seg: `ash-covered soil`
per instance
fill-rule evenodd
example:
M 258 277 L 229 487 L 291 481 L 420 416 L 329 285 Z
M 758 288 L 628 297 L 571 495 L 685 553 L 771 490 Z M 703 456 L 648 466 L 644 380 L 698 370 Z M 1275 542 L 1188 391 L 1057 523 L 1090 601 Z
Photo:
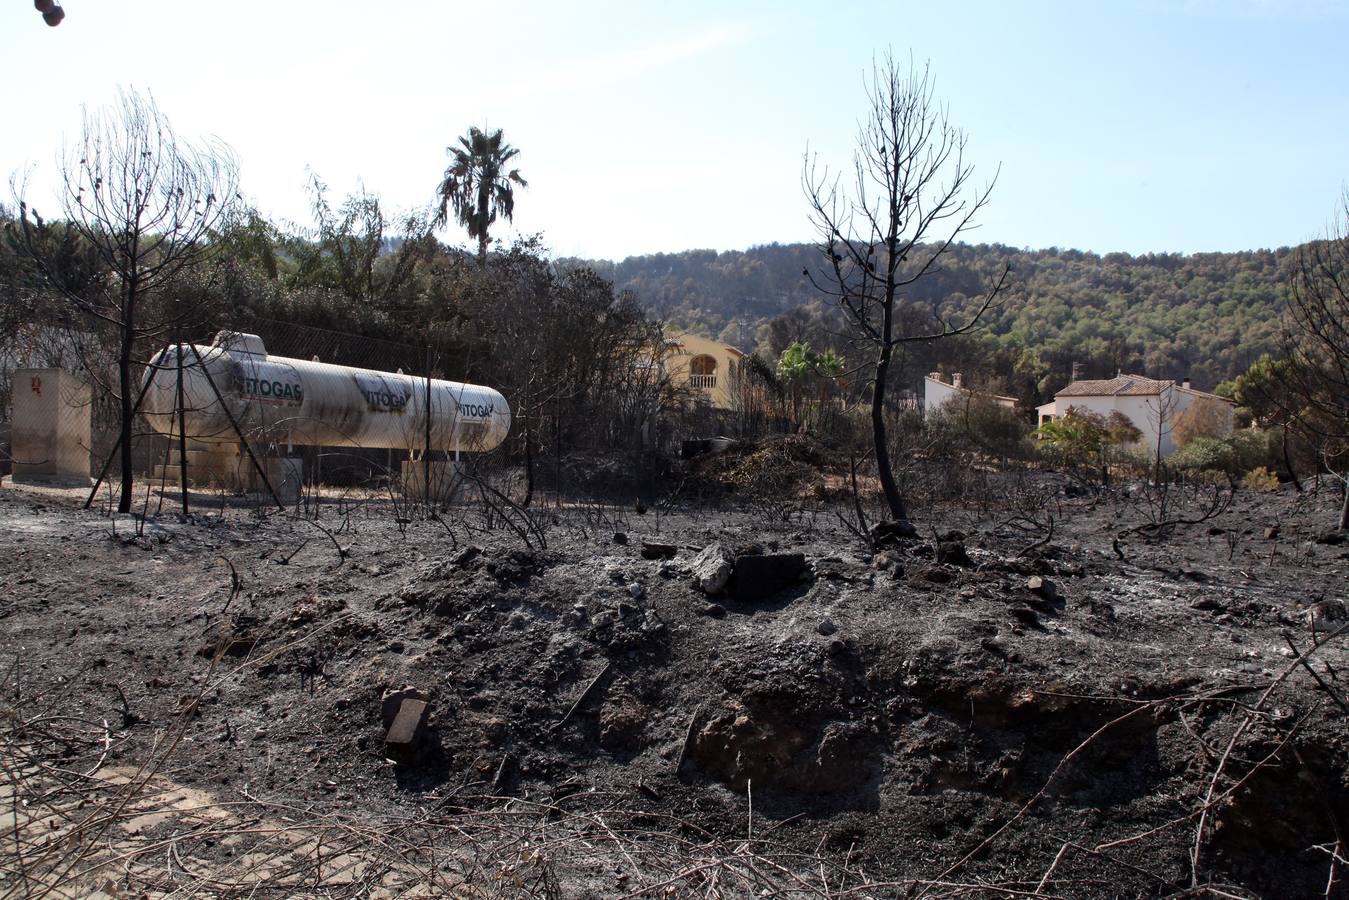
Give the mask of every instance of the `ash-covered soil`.
M 6 673 L 8 806 L 28 804 L 6 821 L 29 850 L 3 858 L 11 888 L 42 873 L 52 854 L 35 829 L 64 834 L 113 793 L 82 795 L 80 784 L 129 783 L 152 761 L 153 792 L 180 797 L 178 816 L 132 820 L 118 807 L 60 851 L 89 845 L 76 866 L 47 873 L 71 891 L 341 896 L 425 892 L 442 868 L 460 867 L 455 893 L 618 896 L 703 894 L 1164 896 L 1209 888 L 1237 896 L 1346 896 L 1349 816 L 1349 636 L 1341 635 L 1349 592 L 1349 546 L 1331 526 L 1338 497 L 1240 493 L 1220 516 L 1151 535 L 1119 532 L 1150 520 L 1146 486 L 1121 486 L 1108 497 L 1072 496 L 1048 475 L 1024 489 L 1040 496 L 1031 512 L 954 505 L 918 510 L 918 539 L 870 547 L 843 524 L 851 504 L 644 512 L 586 503 L 535 512 L 533 531 L 472 507 L 409 523 L 378 502 L 323 506 L 316 522 L 240 508 L 139 520 L 79 509 L 74 493 L 9 486 L 0 491 L 0 629 Z M 314 821 L 342 824 L 341 865 L 327 864 L 279 866 L 252 837 Z M 735 566 L 727 586 L 710 597 L 694 582 L 691 565 L 714 542 Z M 427 713 L 408 745 L 385 743 L 402 698 L 428 700 Z M 414 850 L 396 846 L 394 823 L 422 829 Z M 223 811 L 210 827 L 182 818 L 207 805 Z M 421 861 L 372 871 L 368 853 Z

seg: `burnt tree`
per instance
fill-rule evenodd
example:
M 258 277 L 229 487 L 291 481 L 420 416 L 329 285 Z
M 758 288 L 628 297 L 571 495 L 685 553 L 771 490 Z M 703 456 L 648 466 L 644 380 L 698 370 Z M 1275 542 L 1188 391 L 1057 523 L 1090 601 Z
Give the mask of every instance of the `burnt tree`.
M 1299 251 L 1291 279 L 1286 311 L 1286 364 L 1280 368 L 1280 379 L 1287 389 L 1283 399 L 1294 425 L 1316 447 L 1322 466 L 1340 479 L 1343 495 L 1338 527 L 1349 530 L 1349 195 L 1344 196 L 1341 218 L 1326 239 L 1305 244 Z
M 938 302 L 920 314 L 906 304 L 907 289 L 932 272 L 955 241 L 972 226 L 975 215 L 987 204 L 994 182 L 976 188 L 972 183 L 974 168 L 965 158 L 966 135 L 949 123 L 945 109 L 934 101 L 934 87 L 929 69 L 900 68 L 890 56 L 874 64 L 866 88 L 868 107 L 859 129 L 851 173 L 834 174 L 807 151 L 802 179 L 823 260 L 818 269 L 804 271 L 814 286 L 839 307 L 852 332 L 852 344 L 870 358 L 872 436 L 880 481 L 892 519 L 907 523 L 909 514 L 892 468 L 887 441 L 885 403 L 896 349 L 903 344 L 938 340 L 970 331 L 1005 292 L 1010 269 L 1007 265 L 991 276 L 983 296 L 952 309 Z
M 61 176 L 61 222 L 48 222 L 21 195 L 14 244 L 57 295 L 92 328 L 111 331 L 117 344 L 117 400 L 119 405 L 121 490 L 118 511 L 129 512 L 132 498 L 132 427 L 138 342 L 163 337 L 183 323 L 172 294 L 206 258 L 212 236 L 225 222 L 237 199 L 237 166 L 231 150 L 217 143 L 198 146 L 179 140 L 151 97 L 127 92 L 111 110 L 85 114 L 80 138 L 65 155 Z M 73 280 L 61 260 L 71 253 L 74 244 L 90 255 L 105 269 L 106 278 Z

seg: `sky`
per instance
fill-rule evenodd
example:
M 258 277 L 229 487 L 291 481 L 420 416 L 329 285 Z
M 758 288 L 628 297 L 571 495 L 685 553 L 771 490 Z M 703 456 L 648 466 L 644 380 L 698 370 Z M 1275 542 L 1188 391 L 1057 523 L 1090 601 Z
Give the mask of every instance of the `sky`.
M 1341 47 L 1349 26 L 1349 0 L 1168 0 L 943 2 L 585 2 L 410 0 L 403 2 L 65 0 L 66 20 L 49 29 L 29 0 L 0 0 L 0 45 L 8 72 L 0 99 L 0 175 L 26 180 L 29 203 L 51 214 L 61 148 L 79 138 L 83 110 L 109 106 L 124 88 L 150 92 L 181 138 L 223 140 L 239 158 L 243 195 L 265 215 L 280 222 L 312 224 L 306 185 L 312 172 L 328 184 L 333 200 L 361 186 L 395 211 L 428 205 L 447 163 L 446 148 L 471 126 L 503 130 L 529 187 L 517 192 L 514 227 L 496 226 L 498 236 L 541 233 L 552 255 L 605 259 L 699 248 L 730 250 L 813 238 L 800 178 L 806 152 L 835 168 L 849 165 L 866 102 L 864 75 L 886 53 L 930 67 L 949 122 L 965 131 L 976 183 L 998 179 L 968 241 L 1129 253 L 1223 251 L 1293 245 L 1325 232 L 1349 179 L 1349 55 Z M 447 230 L 445 240 L 467 243 L 461 231 Z

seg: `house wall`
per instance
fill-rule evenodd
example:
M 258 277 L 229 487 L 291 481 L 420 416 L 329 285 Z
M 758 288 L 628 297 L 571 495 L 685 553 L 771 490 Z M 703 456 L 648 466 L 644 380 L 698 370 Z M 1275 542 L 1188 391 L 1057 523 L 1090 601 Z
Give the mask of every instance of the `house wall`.
M 924 377 L 924 416 L 929 415 L 951 398 L 957 396 L 963 392 L 951 385 L 935 380 L 930 377 Z
M 971 392 L 963 387 L 959 388 L 929 376 L 924 376 L 924 390 L 923 409 L 925 417 L 954 397 L 961 397 L 968 396 Z M 1012 399 L 988 395 L 993 400 L 1000 405 L 1009 408 L 1015 408 L 1016 403 Z
M 669 336 L 680 345 L 666 360 L 665 364 L 672 383 L 679 387 L 686 387 L 697 392 L 707 399 L 714 408 L 729 410 L 738 409 L 741 355 L 727 346 L 711 340 L 687 333 L 679 333 Z M 694 376 L 690 370 L 695 357 L 706 355 L 715 361 L 715 374 L 710 380 L 704 376 Z
M 1177 416 L 1195 402 L 1204 398 L 1200 393 L 1170 386 L 1160 394 L 1147 396 L 1081 396 L 1056 398 L 1051 411 L 1048 405 L 1040 408 L 1041 413 L 1050 412 L 1057 418 L 1066 414 L 1072 406 L 1107 417 L 1115 410 L 1127 417 L 1142 433 L 1142 438 L 1132 446 L 1152 454 L 1158 451 L 1160 431 L 1160 451 L 1163 458 L 1178 450 L 1172 430 Z M 1226 431 L 1230 432 L 1233 424 L 1232 405 L 1214 400 L 1225 410 Z

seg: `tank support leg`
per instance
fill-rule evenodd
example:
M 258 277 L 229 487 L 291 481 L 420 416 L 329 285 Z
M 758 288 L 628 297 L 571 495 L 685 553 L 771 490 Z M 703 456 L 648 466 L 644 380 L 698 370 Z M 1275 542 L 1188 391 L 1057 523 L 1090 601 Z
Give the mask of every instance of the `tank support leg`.
M 285 512 L 285 507 L 268 478 L 264 468 L 260 464 L 237 421 L 230 410 L 218 388 L 209 370 L 194 343 L 189 345 L 206 378 L 207 382 L 226 415 L 235 433 L 238 437 L 253 466 L 280 511 Z

